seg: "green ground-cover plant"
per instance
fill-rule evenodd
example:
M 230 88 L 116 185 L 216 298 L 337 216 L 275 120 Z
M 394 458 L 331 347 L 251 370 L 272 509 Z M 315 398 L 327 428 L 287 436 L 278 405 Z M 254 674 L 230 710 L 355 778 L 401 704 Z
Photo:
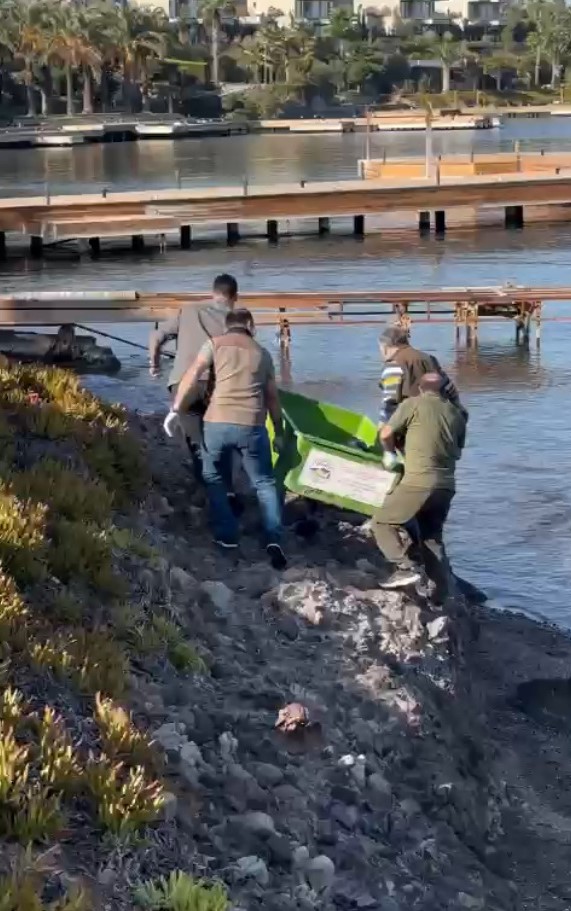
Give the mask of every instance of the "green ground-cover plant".
M 209 884 L 202 880 L 196 880 L 188 874 L 182 871 L 173 871 L 168 878 L 163 876 L 155 882 L 151 881 L 142 884 L 135 889 L 134 899 L 140 907 L 149 911 L 228 911 L 230 904 L 227 891 L 223 884 L 219 883 Z

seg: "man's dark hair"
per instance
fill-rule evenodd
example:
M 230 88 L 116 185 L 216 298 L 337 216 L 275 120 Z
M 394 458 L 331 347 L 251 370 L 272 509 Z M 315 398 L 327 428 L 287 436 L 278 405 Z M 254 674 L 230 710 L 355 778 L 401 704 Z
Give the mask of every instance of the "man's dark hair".
M 226 328 L 229 330 L 237 328 L 244 329 L 250 331 L 254 326 L 254 320 L 251 312 L 245 308 L 239 308 L 227 314 L 225 320 Z
M 236 299 L 238 292 L 238 284 L 236 280 L 232 275 L 224 273 L 219 275 L 214 279 L 213 286 L 213 291 L 221 295 L 227 299 L 232 300 Z

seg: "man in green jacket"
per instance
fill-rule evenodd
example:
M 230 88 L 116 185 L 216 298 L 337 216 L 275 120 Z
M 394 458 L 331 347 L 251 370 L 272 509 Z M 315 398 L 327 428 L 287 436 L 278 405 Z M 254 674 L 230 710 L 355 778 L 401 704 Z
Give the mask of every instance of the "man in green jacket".
M 465 443 L 466 413 L 444 395 L 445 379 L 438 373 L 426 373 L 419 381 L 419 395 L 402 402 L 380 432 L 387 467 L 397 467 L 395 438 L 405 439 L 404 462 L 404 475 L 389 493 L 374 516 L 373 528 L 378 546 L 387 560 L 395 565 L 395 570 L 382 587 L 391 589 L 405 587 L 421 580 L 423 575 L 423 560 L 429 576 L 436 585 L 436 596 L 439 600 L 447 595 L 449 571 L 443 540 L 443 529 L 455 492 L 455 468 Z M 421 556 L 415 552 L 415 544 L 420 546 Z

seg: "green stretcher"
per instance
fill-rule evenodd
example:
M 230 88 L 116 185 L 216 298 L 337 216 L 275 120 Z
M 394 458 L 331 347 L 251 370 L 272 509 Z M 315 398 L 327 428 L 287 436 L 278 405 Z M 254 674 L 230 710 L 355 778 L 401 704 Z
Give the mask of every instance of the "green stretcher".
M 279 454 L 273 451 L 274 471 L 279 486 L 304 497 L 370 516 L 383 500 L 395 479 L 395 474 L 384 469 L 376 424 L 366 416 L 334 405 L 321 402 L 296 393 L 279 390 L 284 419 L 284 446 Z M 273 427 L 268 420 L 268 430 L 273 444 Z

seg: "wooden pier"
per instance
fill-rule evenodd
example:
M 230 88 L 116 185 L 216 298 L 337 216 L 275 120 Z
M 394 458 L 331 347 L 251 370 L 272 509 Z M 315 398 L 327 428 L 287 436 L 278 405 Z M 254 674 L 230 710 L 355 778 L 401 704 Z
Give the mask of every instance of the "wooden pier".
M 7 237 L 27 238 L 33 255 L 41 256 L 44 244 L 83 238 L 89 241 L 96 256 L 103 238 L 131 237 L 134 250 L 143 249 L 145 236 L 179 232 L 181 247 L 191 246 L 193 226 L 225 225 L 228 243 L 239 241 L 241 224 L 265 222 L 267 238 L 274 242 L 279 238 L 280 221 L 298 219 L 315 222 L 316 233 L 328 233 L 333 218 L 350 218 L 355 235 L 364 235 L 367 217 L 403 212 L 416 213 L 419 230 L 424 233 L 432 225 L 436 234 L 445 234 L 447 212 L 469 208 L 473 210 L 504 209 L 506 227 L 522 227 L 535 208 L 543 212 L 550 206 L 566 212 L 571 203 L 571 169 L 557 173 L 520 173 L 464 177 L 419 178 L 406 180 L 356 180 L 261 186 L 248 186 L 186 190 L 178 189 L 114 193 L 106 189 L 97 194 L 0 199 L 0 255 L 5 254 Z
M 542 321 L 571 321 L 571 306 L 566 314 L 544 317 L 544 305 L 550 302 L 571 303 L 571 287 L 547 287 L 529 288 L 506 285 L 502 287 L 456 287 L 452 288 L 338 292 L 282 292 L 244 293 L 240 295 L 240 304 L 254 311 L 257 324 L 282 330 L 287 326 L 321 326 L 344 327 L 392 322 L 408 328 L 417 323 L 448 323 L 453 325 L 458 339 L 464 333 L 467 344 L 477 344 L 479 327 L 491 321 L 508 321 L 513 325 L 516 342 L 527 342 L 534 326 L 537 344 L 540 340 Z M 138 322 L 155 322 L 173 315 L 182 307 L 199 305 L 209 299 L 209 293 L 163 293 L 128 291 L 79 292 L 32 292 L 0 297 L 0 326 L 59 326 L 63 324 L 83 324 Z

